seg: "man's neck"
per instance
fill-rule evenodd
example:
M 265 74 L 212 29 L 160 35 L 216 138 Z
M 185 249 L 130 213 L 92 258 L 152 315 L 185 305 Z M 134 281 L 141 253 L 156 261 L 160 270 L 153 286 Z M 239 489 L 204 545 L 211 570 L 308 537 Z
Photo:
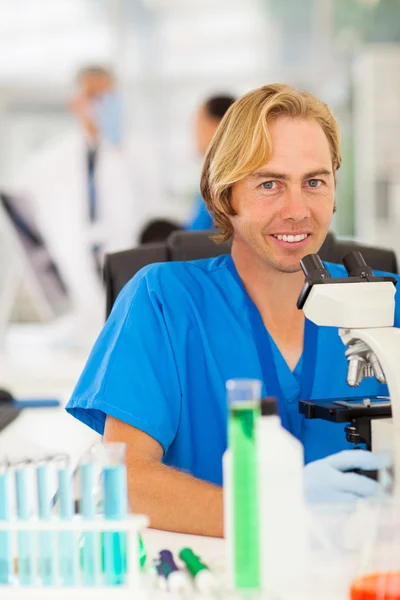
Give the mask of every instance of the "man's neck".
M 273 320 L 278 323 L 290 325 L 294 320 L 299 320 L 303 319 L 303 313 L 297 309 L 296 303 L 304 284 L 304 275 L 302 271 L 292 273 L 282 272 L 274 269 L 234 240 L 232 244 L 232 257 L 239 275 L 247 292 L 265 320 Z

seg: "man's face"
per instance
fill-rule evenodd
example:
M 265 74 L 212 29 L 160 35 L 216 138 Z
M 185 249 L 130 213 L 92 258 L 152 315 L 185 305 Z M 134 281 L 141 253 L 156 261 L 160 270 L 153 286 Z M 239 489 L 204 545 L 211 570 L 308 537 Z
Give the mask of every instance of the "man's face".
M 101 96 L 103 94 L 108 92 L 112 90 L 114 86 L 114 82 L 112 78 L 108 75 L 104 74 L 89 74 L 89 73 L 82 76 L 79 84 L 80 92 L 81 96 L 89 100 L 91 100 Z
M 335 184 L 330 148 L 324 131 L 316 121 L 280 117 L 270 125 L 273 147 L 273 153 L 270 161 L 242 180 L 232 186 L 232 205 L 238 215 L 232 217 L 235 246 L 244 247 L 264 263 L 281 272 L 295 272 L 300 270 L 300 261 L 305 255 L 318 252 L 327 234 L 333 213 Z
M 116 86 L 113 78 L 105 74 L 100 74 L 88 73 L 81 76 L 79 83 L 79 89 L 77 94 L 72 100 L 70 104 L 71 109 L 79 119 L 84 129 L 91 139 L 96 139 L 98 135 L 98 128 L 93 113 L 93 101 L 100 99 L 102 95 L 111 91 Z

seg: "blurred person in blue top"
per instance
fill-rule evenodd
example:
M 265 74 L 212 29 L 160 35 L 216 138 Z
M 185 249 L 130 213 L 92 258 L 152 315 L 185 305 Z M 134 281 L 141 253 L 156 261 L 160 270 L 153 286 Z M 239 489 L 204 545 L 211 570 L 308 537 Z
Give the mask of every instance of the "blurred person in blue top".
M 197 111 L 195 117 L 195 134 L 196 150 L 201 157 L 205 156 L 208 147 L 220 123 L 226 112 L 236 99 L 230 95 L 214 95 L 203 102 Z M 213 228 L 213 222 L 202 197 L 200 191 L 195 194 L 193 210 L 184 227 L 187 230 L 207 230 Z
M 312 326 L 295 304 L 305 282 L 299 262 L 305 255 L 318 252 L 326 236 L 334 213 L 336 178 L 341 162 L 338 126 L 328 107 L 312 95 L 277 83 L 251 91 L 231 106 L 214 137 L 206 155 L 201 180 L 201 192 L 219 230 L 219 240 L 232 239 L 232 254 L 211 259 L 150 265 L 142 270 L 124 287 L 94 347 L 66 410 L 104 436 L 105 442 L 126 442 L 130 497 L 134 509 L 150 515 L 152 527 L 216 536 L 223 535 L 222 456 L 227 444 L 227 409 L 224 384 L 230 378 L 254 378 L 262 380 L 264 394 L 277 396 L 282 424 L 303 443 L 306 463 L 304 474 L 306 494 L 310 501 L 346 501 L 374 494 L 379 484 L 360 474 L 344 472 L 353 468 L 376 468 L 378 458 L 365 450 L 350 450 L 342 425 L 320 420 L 307 420 L 299 414 L 298 400 L 387 394 L 387 388 L 373 379 L 364 380 L 356 390 L 346 384 L 347 362 L 337 328 Z M 347 276 L 344 266 L 324 263 L 332 276 Z M 396 301 L 395 325 L 399 324 L 399 305 Z

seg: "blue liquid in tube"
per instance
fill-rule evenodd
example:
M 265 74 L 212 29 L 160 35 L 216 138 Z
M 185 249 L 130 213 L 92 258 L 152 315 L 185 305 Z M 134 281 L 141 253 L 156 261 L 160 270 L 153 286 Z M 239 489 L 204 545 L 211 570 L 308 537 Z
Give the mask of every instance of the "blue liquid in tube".
M 81 492 L 80 511 L 83 519 L 90 521 L 95 519 L 96 513 L 96 500 L 95 496 L 96 484 L 96 474 L 95 465 L 92 461 L 80 465 L 79 469 L 80 475 Z M 100 554 L 99 549 L 98 536 L 97 532 L 89 531 L 84 533 L 82 537 L 81 556 L 81 563 L 83 574 L 83 585 L 88 586 L 96 585 L 98 577 L 97 560 L 97 555 Z
M 66 586 L 73 586 L 76 582 L 76 565 L 75 554 L 77 550 L 74 533 L 73 531 L 61 531 L 58 536 L 59 544 L 59 568 L 61 585 Z M 59 465 L 58 474 L 58 484 L 59 506 L 60 519 L 64 521 L 72 521 L 74 514 L 74 507 L 72 487 L 72 478 L 68 464 L 68 459 Z
M 54 541 L 54 533 L 50 531 L 41 531 L 38 537 L 39 561 L 39 572 L 42 585 L 47 586 L 51 586 L 55 584 L 54 567 L 55 546 Z M 47 521 L 51 520 L 51 499 L 49 475 L 50 464 L 48 460 L 39 462 L 36 468 L 38 501 L 38 515 L 40 520 Z
M 34 581 L 33 556 L 33 534 L 29 531 L 18 531 L 17 535 L 18 575 L 18 580 L 21 585 L 32 585 Z M 29 461 L 24 461 L 15 466 L 16 501 L 17 507 L 17 519 L 29 521 L 30 517 L 30 509 L 29 504 L 30 490 L 29 482 L 31 469 Z
M 103 467 L 104 515 L 106 519 L 112 519 L 121 520 L 127 517 L 127 495 L 126 468 L 124 464 Z M 105 580 L 106 585 L 119 585 L 124 583 L 127 565 L 127 532 L 104 532 L 103 537 L 104 566 Z
M 7 531 L 0 531 L 0 584 L 8 584 L 12 583 L 13 577 L 13 565 L 11 539 L 11 532 Z M 0 465 L 0 521 L 8 521 L 11 515 L 10 506 L 10 471 L 8 461 L 3 461 Z

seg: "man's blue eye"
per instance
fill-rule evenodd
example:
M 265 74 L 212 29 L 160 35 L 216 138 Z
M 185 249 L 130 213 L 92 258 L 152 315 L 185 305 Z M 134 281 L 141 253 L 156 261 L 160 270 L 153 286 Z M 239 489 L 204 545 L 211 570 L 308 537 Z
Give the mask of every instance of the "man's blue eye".
M 319 186 L 320 182 L 320 180 L 318 179 L 313 179 L 309 180 L 309 186 L 311 187 L 315 187 L 315 188 Z
M 274 188 L 273 187 L 274 182 L 272 181 L 268 181 L 266 182 L 265 182 L 261 185 L 265 188 L 264 189 L 270 190 Z

